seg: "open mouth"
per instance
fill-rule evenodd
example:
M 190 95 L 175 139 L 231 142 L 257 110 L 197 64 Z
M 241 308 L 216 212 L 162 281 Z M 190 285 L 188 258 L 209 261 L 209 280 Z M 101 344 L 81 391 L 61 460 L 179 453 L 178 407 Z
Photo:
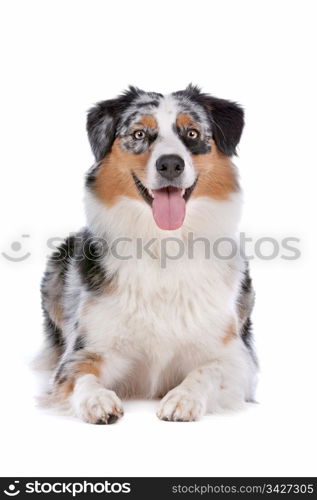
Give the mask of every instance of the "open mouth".
M 172 186 L 168 186 L 160 189 L 152 190 L 147 189 L 132 171 L 132 176 L 139 192 L 145 201 L 151 206 L 154 219 L 159 228 L 166 230 L 174 230 L 179 228 L 182 226 L 186 212 L 186 203 L 190 197 L 195 187 L 197 180 L 189 188 L 183 189 Z

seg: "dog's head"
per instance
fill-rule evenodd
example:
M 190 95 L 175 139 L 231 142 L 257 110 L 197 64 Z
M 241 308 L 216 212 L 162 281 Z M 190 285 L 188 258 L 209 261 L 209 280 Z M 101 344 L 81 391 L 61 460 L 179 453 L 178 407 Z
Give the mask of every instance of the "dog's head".
M 151 206 L 156 224 L 162 229 L 170 230 L 179 228 L 184 221 L 187 201 L 192 197 L 207 196 L 218 199 L 227 199 L 230 193 L 238 189 L 234 169 L 229 158 L 236 153 L 236 148 L 241 136 L 244 122 L 242 109 L 236 103 L 214 97 L 200 92 L 198 88 L 191 85 L 182 91 L 178 91 L 166 96 L 158 93 L 143 91 L 133 87 L 118 98 L 100 102 L 88 112 L 87 129 L 90 142 L 96 161 L 87 178 L 87 185 L 106 205 L 111 206 L 121 197 L 137 199 Z

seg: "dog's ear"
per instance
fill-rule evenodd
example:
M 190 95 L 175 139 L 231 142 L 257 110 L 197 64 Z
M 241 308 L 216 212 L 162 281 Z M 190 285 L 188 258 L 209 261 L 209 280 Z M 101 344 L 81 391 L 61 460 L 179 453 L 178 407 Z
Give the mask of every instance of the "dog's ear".
M 236 154 L 236 149 L 241 137 L 244 124 L 244 111 L 238 104 L 234 102 L 206 95 L 202 97 L 202 102 L 204 107 L 207 111 L 212 127 L 213 138 L 219 150 L 227 156 L 231 156 Z
M 97 161 L 100 161 L 107 153 L 110 150 L 116 135 L 116 112 L 118 105 L 118 99 L 113 99 L 111 100 L 103 101 L 98 103 L 88 111 L 87 120 L 87 131 L 92 151 Z
M 240 140 L 244 124 L 244 112 L 241 106 L 234 102 L 214 97 L 207 94 L 201 93 L 198 87 L 191 84 L 184 90 L 188 97 L 197 102 L 203 107 L 207 113 L 212 129 L 213 138 L 219 150 L 226 155 L 229 156 L 236 154 L 236 148 Z
M 100 161 L 110 150 L 115 139 L 117 130 L 118 121 L 123 112 L 132 102 L 136 98 L 145 92 L 137 88 L 130 86 L 129 89 L 120 96 L 114 99 L 99 102 L 92 108 L 88 111 L 87 120 L 87 131 L 91 147 L 97 162 Z

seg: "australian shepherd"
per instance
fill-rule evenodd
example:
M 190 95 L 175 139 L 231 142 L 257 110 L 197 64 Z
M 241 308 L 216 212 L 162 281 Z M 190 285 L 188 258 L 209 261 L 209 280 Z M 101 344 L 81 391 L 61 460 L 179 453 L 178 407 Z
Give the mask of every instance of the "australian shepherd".
M 53 371 L 46 400 L 55 405 L 67 405 L 74 414 L 86 422 L 97 424 L 111 424 L 123 415 L 123 399 L 137 397 L 159 399 L 156 416 L 165 421 L 195 421 L 207 413 L 236 408 L 253 399 L 257 370 L 257 362 L 252 343 L 250 315 L 253 307 L 254 294 L 246 262 L 239 250 L 237 229 L 241 211 L 242 196 L 236 168 L 232 162 L 244 125 L 244 112 L 238 104 L 203 93 L 191 84 L 184 90 L 165 95 L 132 87 L 117 98 L 100 102 L 88 112 L 87 132 L 95 160 L 86 177 L 85 203 L 87 216 L 87 226 L 63 242 L 49 260 L 42 284 L 42 301 L 45 324 L 46 342 L 43 354 Z

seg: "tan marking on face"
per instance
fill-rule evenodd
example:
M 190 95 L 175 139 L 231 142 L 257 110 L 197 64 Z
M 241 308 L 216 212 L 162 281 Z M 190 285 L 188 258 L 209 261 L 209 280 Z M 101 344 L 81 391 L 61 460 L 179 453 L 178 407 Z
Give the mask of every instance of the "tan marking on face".
M 109 206 L 114 205 L 120 196 L 126 196 L 130 198 L 140 200 L 141 198 L 138 192 L 131 174 L 133 170 L 142 183 L 145 183 L 146 169 L 150 154 L 149 152 L 138 154 L 130 153 L 122 150 L 120 146 L 120 139 L 116 138 L 113 144 L 111 151 L 103 160 L 101 166 L 98 171 L 94 185 L 95 192 L 100 200 Z
M 198 130 L 202 130 L 201 129 L 200 125 L 193 120 L 191 116 L 185 113 L 182 113 L 177 116 L 176 123 L 177 127 L 182 128 L 180 129 L 187 128 L 194 128 Z
M 192 155 L 192 160 L 199 177 L 195 188 L 192 194 L 193 198 L 204 196 L 219 200 L 228 200 L 231 193 L 239 191 L 239 186 L 236 173 L 234 166 L 228 157 L 219 152 L 213 139 L 211 142 L 211 152 L 206 154 L 198 155 Z
M 133 129 L 142 128 L 157 129 L 157 122 L 155 118 L 151 115 L 143 115 L 137 122 L 133 123 L 132 127 Z
M 223 344 L 225 344 L 226 345 L 237 337 L 237 329 L 236 322 L 233 318 L 230 323 L 228 325 L 225 331 L 225 335 L 222 340 Z

